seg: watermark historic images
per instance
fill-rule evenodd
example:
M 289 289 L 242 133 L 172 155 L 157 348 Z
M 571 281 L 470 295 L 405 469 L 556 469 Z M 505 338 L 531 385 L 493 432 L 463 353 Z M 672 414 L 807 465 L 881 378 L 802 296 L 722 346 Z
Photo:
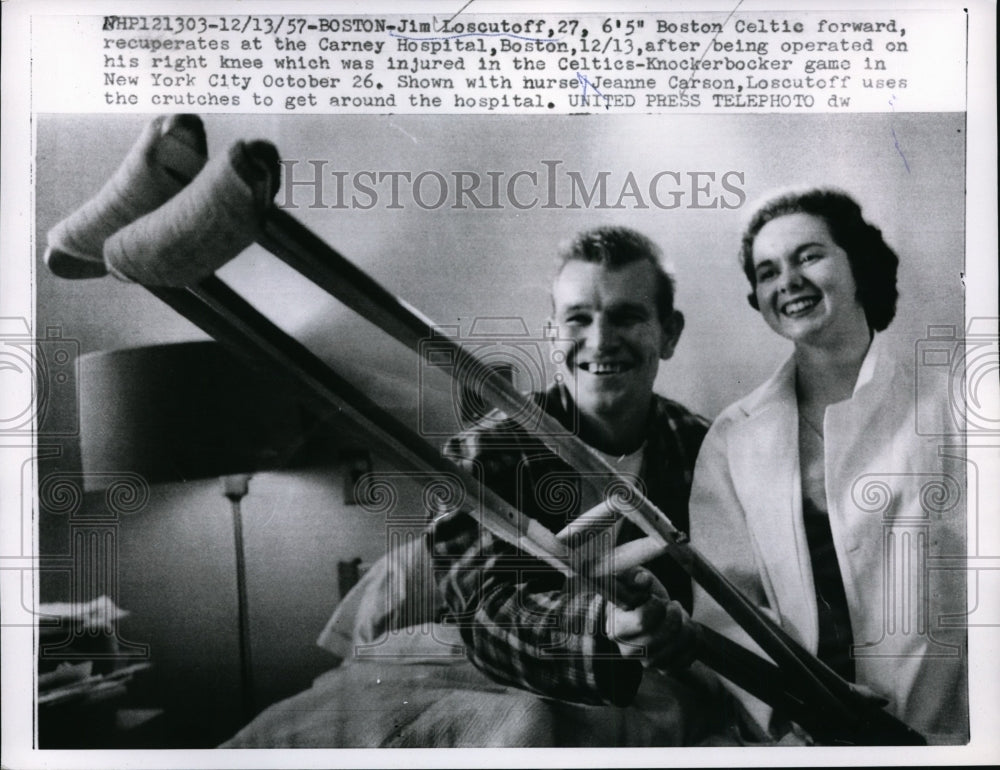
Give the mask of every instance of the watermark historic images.
M 302 207 L 340 209 L 402 208 L 411 204 L 422 210 L 451 209 L 633 209 L 737 209 L 745 203 L 744 174 L 738 171 L 659 171 L 640 181 L 631 171 L 620 177 L 607 170 L 599 171 L 587 177 L 580 171 L 565 168 L 562 160 L 540 160 L 537 168 L 513 171 L 425 170 L 415 173 L 408 171 L 367 170 L 354 172 L 335 170 L 329 160 L 284 161 L 284 200 L 278 205 L 291 210 Z

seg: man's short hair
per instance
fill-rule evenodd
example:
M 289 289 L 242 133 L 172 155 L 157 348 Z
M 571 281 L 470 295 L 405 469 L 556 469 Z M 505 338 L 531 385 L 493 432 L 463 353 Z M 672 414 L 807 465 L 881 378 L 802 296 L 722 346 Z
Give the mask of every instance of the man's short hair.
M 558 277 L 567 262 L 578 261 L 598 264 L 612 270 L 640 261 L 646 261 L 654 267 L 657 282 L 656 291 L 657 312 L 661 324 L 669 322 L 674 310 L 675 278 L 664 268 L 661 250 L 651 239 L 632 229 L 618 226 L 614 227 L 609 226 L 596 228 L 580 233 L 560 249 L 554 277 Z
M 864 310 L 869 327 L 876 331 L 883 331 L 894 318 L 898 296 L 897 283 L 898 257 L 882 236 L 881 230 L 864 219 L 860 205 L 847 193 L 833 188 L 811 188 L 806 190 L 785 192 L 764 202 L 753 214 L 742 236 L 740 256 L 743 270 L 754 291 L 750 295 L 750 304 L 756 308 L 756 277 L 752 255 L 754 242 L 761 229 L 769 222 L 779 217 L 797 213 L 806 213 L 824 220 L 834 242 L 846 253 L 857 288 L 857 297 Z

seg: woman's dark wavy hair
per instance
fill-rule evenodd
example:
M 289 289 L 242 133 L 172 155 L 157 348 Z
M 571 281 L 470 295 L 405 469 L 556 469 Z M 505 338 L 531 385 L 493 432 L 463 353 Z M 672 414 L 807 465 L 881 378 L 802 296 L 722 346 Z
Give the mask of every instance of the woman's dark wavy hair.
M 769 222 L 779 217 L 797 213 L 805 213 L 819 217 L 825 222 L 835 243 L 846 252 L 857 288 L 857 297 L 864 310 L 869 327 L 876 331 L 883 331 L 894 318 L 898 296 L 896 281 L 899 258 L 885 241 L 880 229 L 863 219 L 860 205 L 847 193 L 833 188 L 814 188 L 803 191 L 787 192 L 770 199 L 757 209 L 743 233 L 741 247 L 741 259 L 743 270 L 753 289 L 748 297 L 750 304 L 759 310 L 755 292 L 756 280 L 752 256 L 753 244 L 760 230 Z

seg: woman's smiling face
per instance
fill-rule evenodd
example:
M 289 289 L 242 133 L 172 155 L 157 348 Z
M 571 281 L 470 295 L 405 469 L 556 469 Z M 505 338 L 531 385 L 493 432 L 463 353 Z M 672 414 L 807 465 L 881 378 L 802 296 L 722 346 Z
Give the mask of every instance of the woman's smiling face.
M 755 292 L 760 310 L 767 324 L 778 334 L 796 343 L 819 346 L 839 345 L 850 335 L 869 332 L 864 310 L 857 296 L 857 287 L 846 252 L 835 243 L 823 219 L 807 213 L 795 213 L 775 218 L 762 227 L 754 240 L 752 254 L 756 283 Z

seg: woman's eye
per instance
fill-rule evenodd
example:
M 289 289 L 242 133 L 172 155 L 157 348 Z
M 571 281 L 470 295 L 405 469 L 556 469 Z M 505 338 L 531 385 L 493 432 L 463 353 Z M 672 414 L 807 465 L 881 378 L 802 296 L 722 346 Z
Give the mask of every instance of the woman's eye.
M 766 268 L 758 271 L 756 275 L 758 282 L 769 280 L 775 277 L 777 273 L 774 269 L 770 268 Z

